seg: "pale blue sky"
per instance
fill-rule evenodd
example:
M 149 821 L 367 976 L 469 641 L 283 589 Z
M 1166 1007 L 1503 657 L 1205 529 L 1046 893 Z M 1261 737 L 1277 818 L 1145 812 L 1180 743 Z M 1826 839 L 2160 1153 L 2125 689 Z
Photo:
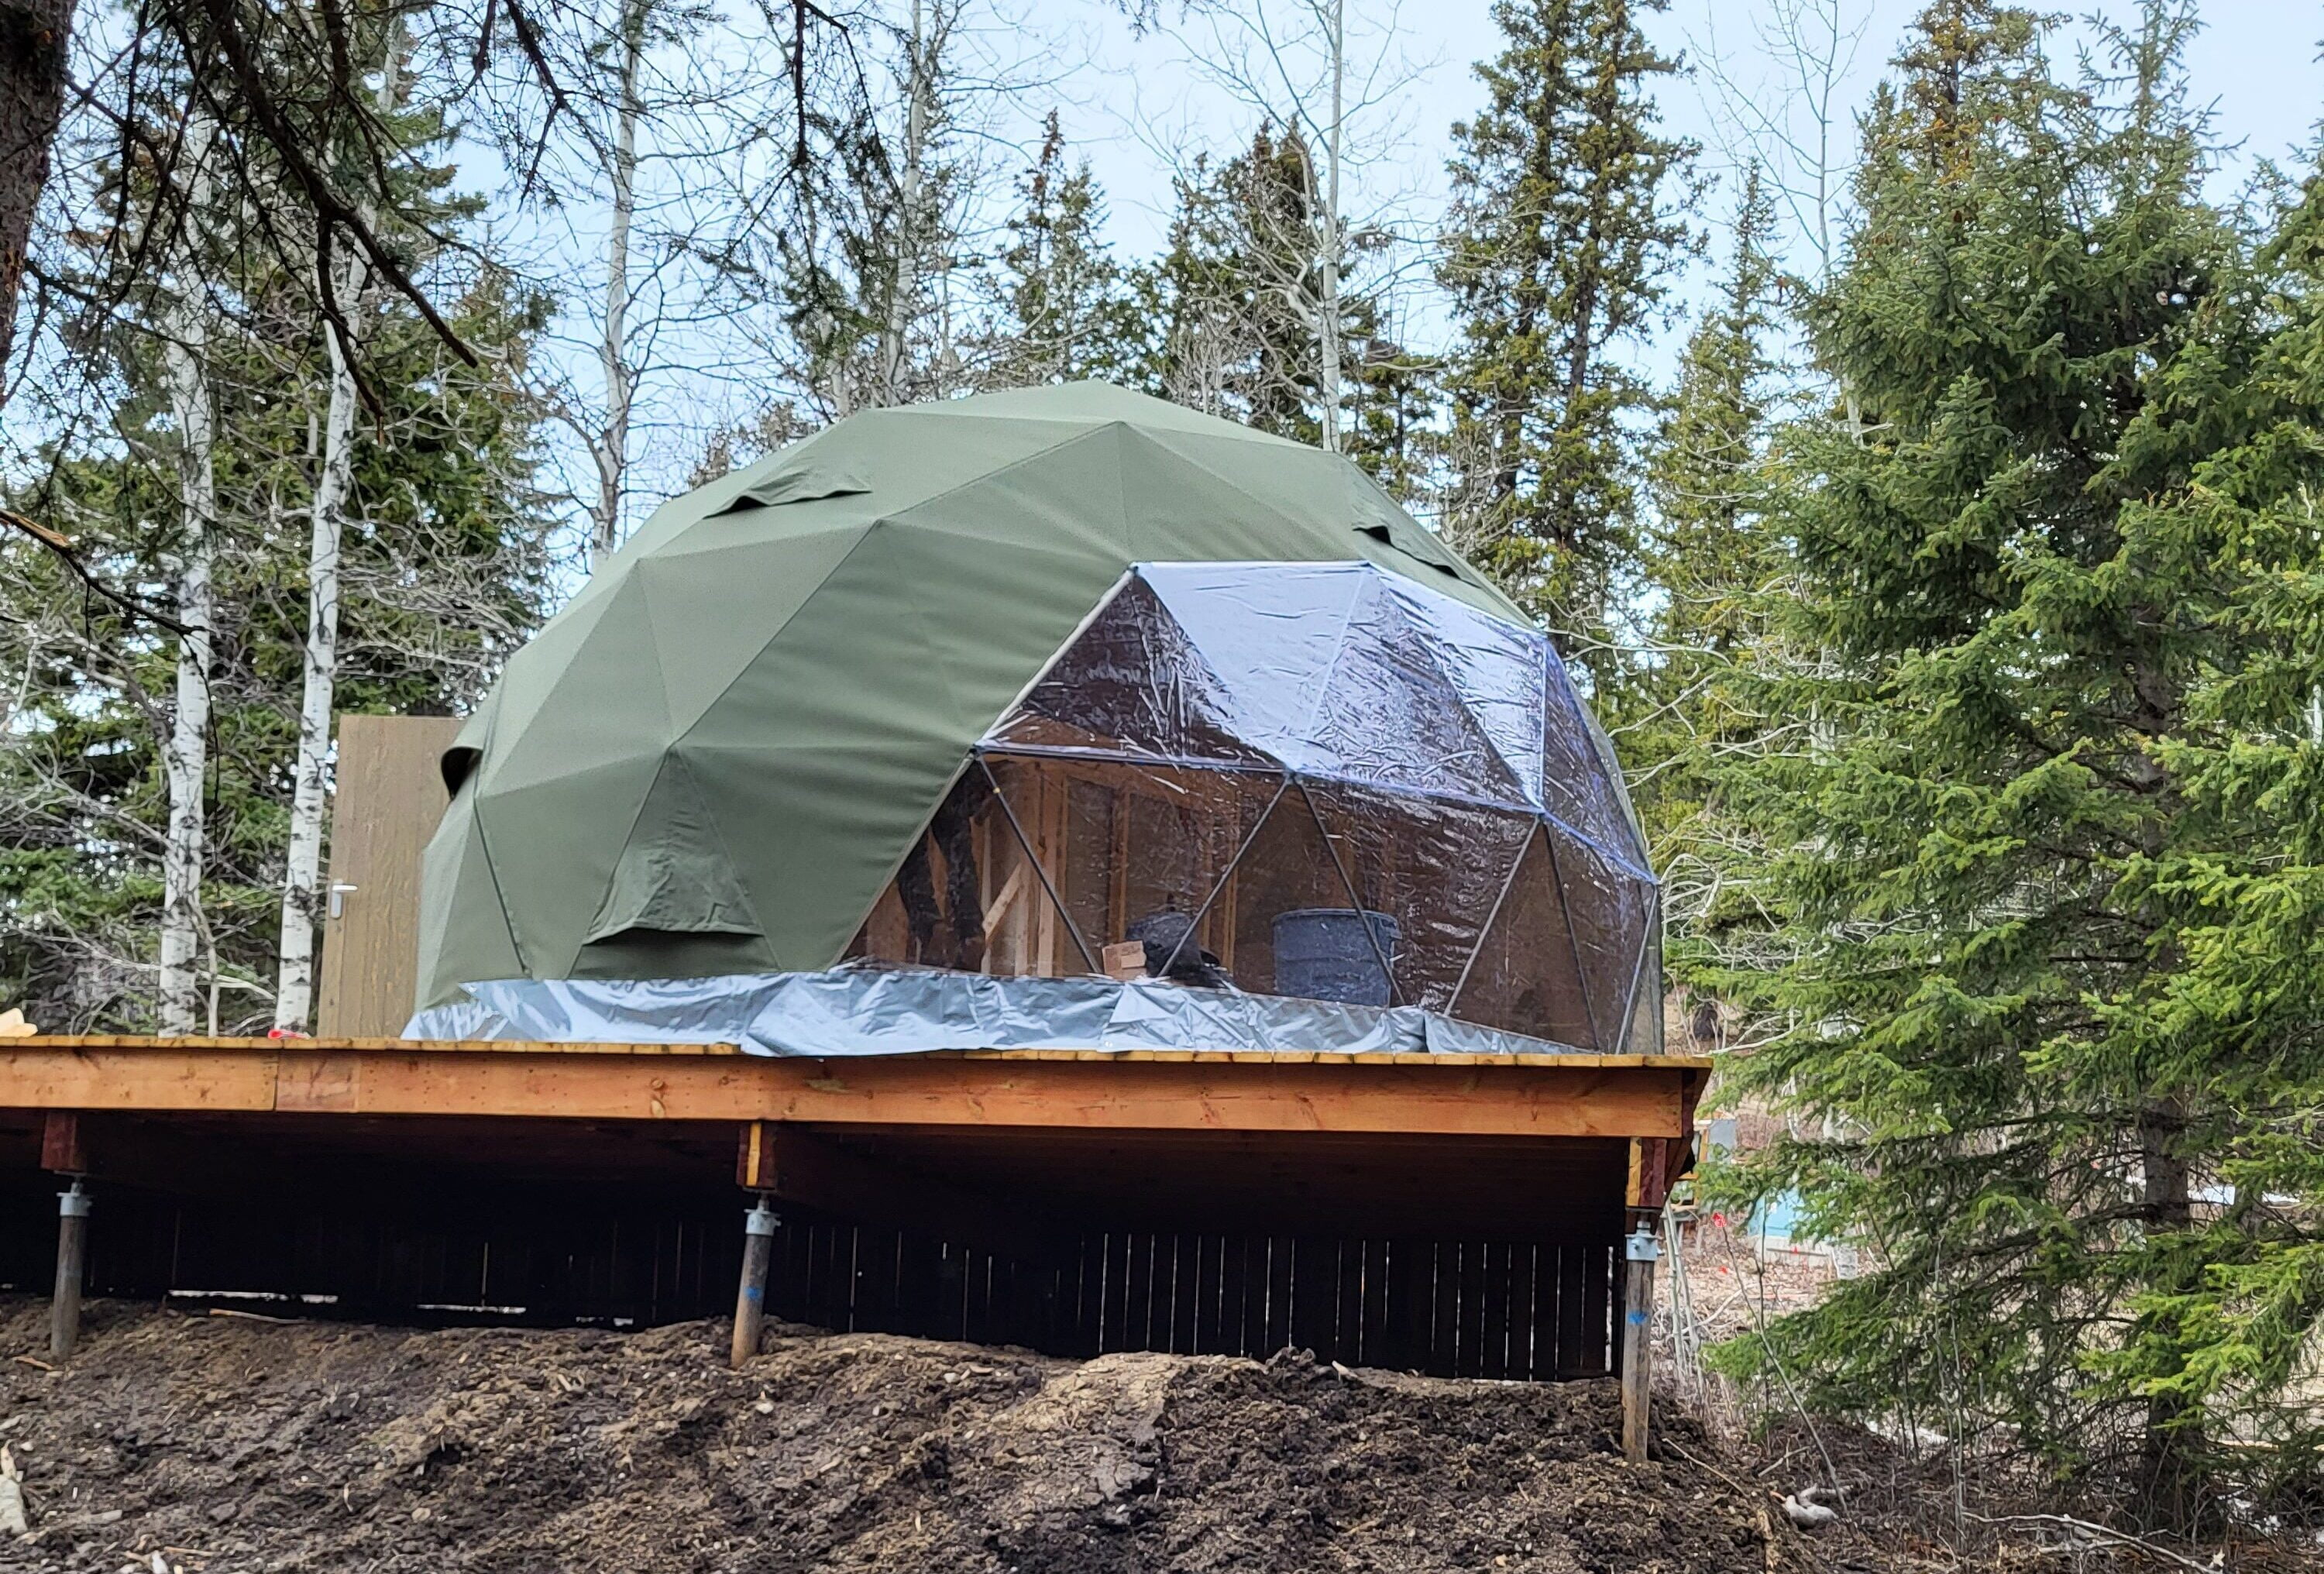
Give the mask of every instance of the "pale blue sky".
M 1168 174 L 1153 149 L 1157 125 L 1190 129 L 1215 146 L 1231 146 L 1254 117 L 1186 64 L 1185 49 L 1169 38 L 1132 39 L 1111 8 L 1085 0 L 1036 0 L 1027 18 L 1037 28 L 1088 40 L 1091 67 L 1070 74 L 1053 91 L 1028 95 L 1028 106 L 1059 100 L 1068 133 L 1088 150 L 1113 202 L 1112 234 L 1134 255 L 1160 246 L 1169 203 Z M 2201 8 L 2205 24 L 2189 56 L 2197 100 L 2215 106 L 2221 133 L 2244 149 L 2224 182 L 2232 189 L 2257 157 L 2284 159 L 2303 150 L 2324 111 L 2324 66 L 2318 60 L 2324 14 L 2319 0 L 2210 0 Z M 1421 69 L 1390 116 L 1403 123 L 1394 156 L 1366 172 L 1371 184 L 1402 190 L 1412 221 L 1424 222 L 1441 207 L 1450 126 L 1481 100 L 1471 65 L 1499 50 L 1489 0 L 1405 0 L 1398 21 L 1401 48 Z M 1782 74 L 1757 35 L 1769 12 L 1768 0 L 1676 0 L 1669 13 L 1647 19 L 1651 34 L 1667 51 L 1683 51 L 1696 66 L 1694 79 L 1669 83 L 1661 98 L 1667 124 L 1705 144 L 1705 166 L 1716 168 L 1733 136 L 1721 121 L 1706 64 L 1714 43 L 1726 76 L 1768 100 Z M 1840 0 L 1843 14 L 1866 25 L 1841 96 L 1844 115 L 1860 104 L 1884 71 L 1919 0 Z M 2105 0 L 2097 5 L 2060 6 L 2128 23 L 2138 14 L 2134 0 Z M 2089 32 L 2080 23 L 2067 28 L 2053 47 L 2063 52 Z M 1383 0 L 1349 0 L 1350 14 L 1380 14 Z M 1844 124 L 1835 133 L 1842 152 L 1854 143 L 1853 126 Z M 1714 194 L 1708 207 L 1718 214 L 1725 201 Z
M 1163 247 L 1171 204 L 1170 163 L 1201 147 L 1221 156 L 1246 144 L 1259 114 L 1201 67 L 1234 29 L 1197 17 L 1155 36 L 1133 37 L 1116 0 L 979 0 L 969 14 L 975 150 L 993 178 L 983 224 L 997 224 L 1048 111 L 1057 109 L 1069 143 L 1091 159 L 1111 203 L 1108 235 L 1124 259 L 1151 255 Z M 1359 63 L 1370 54 L 1362 41 L 1387 36 L 1386 55 L 1410 66 L 1384 73 L 1396 89 L 1354 118 L 1356 141 L 1371 143 L 1342 206 L 1359 222 L 1380 221 L 1411 238 L 1398 301 L 1400 338 L 1418 349 L 1440 348 L 1450 330 L 1426 277 L 1425 239 L 1443 213 L 1451 125 L 1482 99 L 1471 66 L 1500 47 L 1489 0 L 1346 0 Z M 2197 100 L 2215 105 L 2221 135 L 2243 145 L 2219 180 L 2228 196 L 2261 157 L 2298 157 L 2324 111 L 2324 76 L 2316 41 L 2324 36 L 2324 0 L 2210 0 L 2189 62 Z M 1787 99 L 1761 34 L 1776 0 L 1675 0 L 1670 12 L 1646 19 L 1656 42 L 1693 60 L 1694 75 L 1665 83 L 1660 100 L 1668 126 L 1703 143 L 1706 173 L 1727 166 L 1735 132 L 1718 110 L 1711 60 L 1756 104 L 1774 107 Z M 703 427 L 740 418 L 763 391 L 751 377 L 706 375 L 705 365 L 725 356 L 714 321 L 681 332 L 706 360 L 679 355 L 642 386 L 632 518 L 678 489 L 699 453 Z M 1843 161 L 1856 144 L 1852 116 L 1881 76 L 1920 0 L 1791 0 L 1795 5 L 1832 6 L 1863 34 L 1837 95 L 1833 147 Z M 586 397 L 596 382 L 591 331 L 581 323 L 551 354 Z M 567 209 L 572 281 L 595 279 L 594 213 Z M 1669 373 L 1685 324 L 1677 319 L 1656 344 L 1636 351 L 1643 370 L 1658 378 Z M 1293 23 L 1308 0 L 1229 0 L 1243 16 L 1255 6 Z M 2136 17 L 2135 0 L 2100 0 L 2099 13 L 2125 22 Z M 1704 202 L 1705 221 L 1724 219 L 1733 198 L 1715 189 Z M 589 484 L 586 464 L 559 445 L 560 460 L 579 487 Z M 2062 54 L 2089 30 L 2076 23 L 2053 43 Z M 1812 262 L 1795 247 L 1786 262 L 1808 272 Z M 899 17 L 907 0 L 886 0 Z

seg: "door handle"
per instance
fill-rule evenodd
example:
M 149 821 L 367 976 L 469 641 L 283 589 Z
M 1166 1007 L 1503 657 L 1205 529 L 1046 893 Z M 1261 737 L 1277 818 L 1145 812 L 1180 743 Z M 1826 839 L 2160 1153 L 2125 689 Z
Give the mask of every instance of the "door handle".
M 333 920 L 344 916 L 346 894 L 360 889 L 356 884 L 333 883 L 328 888 L 327 916 Z

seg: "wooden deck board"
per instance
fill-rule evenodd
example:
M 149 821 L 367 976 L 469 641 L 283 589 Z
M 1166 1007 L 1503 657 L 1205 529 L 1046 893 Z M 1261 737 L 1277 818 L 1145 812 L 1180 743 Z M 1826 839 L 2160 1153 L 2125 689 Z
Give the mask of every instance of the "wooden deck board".
M 1684 1136 L 1708 1063 L 1689 1057 L 1596 1056 L 1269 1055 L 1228 1053 L 991 1052 L 809 1060 L 744 1055 L 727 1045 L 576 1045 L 346 1040 L 55 1037 L 0 1041 L 0 1109 L 31 1109 L 661 1120 L 781 1120 L 867 1126 L 1048 1128 L 1611 1137 Z
M 1708 1072 L 1715 1063 L 1709 1057 L 1664 1054 L 1560 1053 L 1494 1054 L 1374 1052 L 1204 1050 L 1111 1050 L 1066 1048 L 935 1051 L 908 1056 L 752 1057 L 807 1061 L 983 1060 L 1025 1062 L 1144 1063 L 1214 1064 L 1391 1064 L 1456 1069 L 1482 1065 L 1591 1068 L 1639 1068 Z M 40 1036 L 0 1042 L 0 1046 L 48 1048 L 330 1050 L 414 1054 L 463 1053 L 648 1055 L 738 1055 L 745 1053 L 731 1043 L 655 1043 L 486 1040 L 418 1040 L 391 1037 L 308 1037 L 293 1038 L 126 1036 Z

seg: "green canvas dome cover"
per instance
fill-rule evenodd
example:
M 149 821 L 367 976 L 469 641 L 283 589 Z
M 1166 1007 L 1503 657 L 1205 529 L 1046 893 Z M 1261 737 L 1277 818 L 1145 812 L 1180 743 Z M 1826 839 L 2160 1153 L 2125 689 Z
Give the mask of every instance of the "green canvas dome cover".
M 827 969 L 842 956 L 981 740 L 1019 701 L 1137 563 L 1329 563 L 1364 560 L 1514 625 L 1526 621 L 1512 605 L 1346 459 L 1103 384 L 1082 382 L 862 414 L 665 505 L 509 665 L 442 761 L 454 800 L 426 855 L 419 1005 L 457 1000 L 464 984 L 489 980 L 669 979 Z

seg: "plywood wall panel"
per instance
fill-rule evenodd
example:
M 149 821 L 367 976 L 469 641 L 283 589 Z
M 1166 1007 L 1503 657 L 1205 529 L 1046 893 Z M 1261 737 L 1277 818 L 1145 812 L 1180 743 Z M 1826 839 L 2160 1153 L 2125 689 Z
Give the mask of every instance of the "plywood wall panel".
M 329 851 L 329 885 L 339 889 L 336 902 L 327 897 L 316 1030 L 322 1036 L 391 1036 L 399 1034 L 410 1014 L 417 984 L 420 857 L 447 804 L 438 761 L 463 725 L 458 718 L 347 714 L 340 716 Z

